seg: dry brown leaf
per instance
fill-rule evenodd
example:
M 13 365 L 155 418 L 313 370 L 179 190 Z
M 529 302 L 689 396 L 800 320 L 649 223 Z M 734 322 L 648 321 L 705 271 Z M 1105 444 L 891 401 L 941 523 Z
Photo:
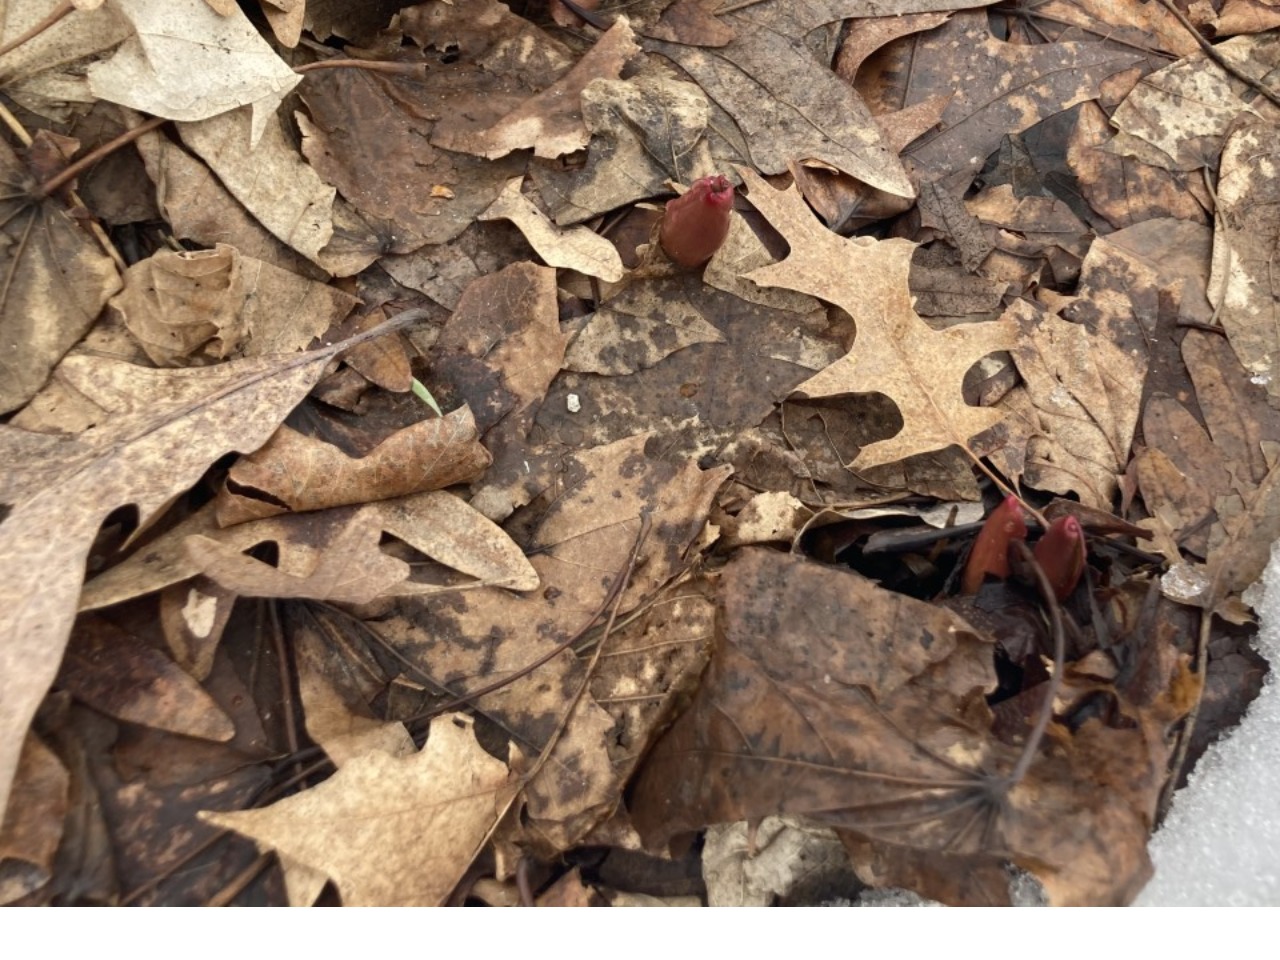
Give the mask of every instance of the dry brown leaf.
M 894 437 L 864 446 L 848 466 L 851 471 L 886 464 L 953 445 L 966 446 L 975 435 L 1001 422 L 997 411 L 967 406 L 960 385 L 969 368 L 988 354 L 1013 347 L 1018 332 L 1010 320 L 932 330 L 911 307 L 908 277 L 914 244 L 900 240 L 845 239 L 824 229 L 810 214 L 795 188 L 777 191 L 749 171 L 742 170 L 752 203 L 785 238 L 791 251 L 781 263 L 753 271 L 747 278 L 766 286 L 781 286 L 825 299 L 845 309 L 858 325 L 854 346 L 846 356 L 795 388 L 795 392 L 811 397 L 880 392 L 891 398 L 900 410 L 904 426 Z
M 1194 39 L 1169 11 L 1158 3 L 1143 2 L 1139 0 L 1046 0 L 1037 9 L 1037 14 L 1058 23 L 1075 25 L 1099 39 L 1111 39 L 1135 49 L 1162 50 L 1177 57 L 1196 55 L 1200 48 Z
M 1136 454 L 1133 464 L 1143 499 L 1153 514 L 1159 512 L 1182 547 L 1201 557 L 1205 555 L 1210 527 L 1204 520 L 1214 517 L 1214 502 L 1230 492 L 1230 476 L 1221 460 L 1221 456 L 1205 429 L 1180 402 L 1168 396 L 1152 396 L 1143 409 L 1142 432 L 1146 447 Z
M 279 58 L 248 19 L 238 10 L 226 17 L 218 16 L 201 0 L 172 0 L 161 5 L 145 0 L 113 0 L 113 8 L 133 25 L 134 34 L 107 59 L 89 67 L 89 86 L 97 97 L 171 120 L 198 121 L 244 106 L 252 110 L 253 117 L 249 145 L 255 145 L 284 97 L 302 78 Z
M 840 79 L 803 44 L 810 27 L 799 19 L 806 11 L 788 3 L 747 7 L 722 18 L 737 34 L 728 45 L 710 50 L 652 40 L 644 45 L 680 65 L 736 123 L 752 163 L 764 174 L 781 174 L 796 161 L 835 168 L 877 189 L 898 197 L 913 197 L 915 190 L 881 128 L 857 93 Z
M 1280 26 L 1280 6 L 1273 0 L 1225 0 L 1218 17 L 1212 21 L 1217 37 L 1227 37 L 1235 35 L 1260 33 Z
M 901 59 L 900 70 L 888 73 L 886 82 L 879 74 L 858 82 L 861 93 L 885 112 L 908 107 L 937 93 L 953 94 L 937 130 L 919 138 L 903 155 L 920 169 L 922 178 L 938 180 L 958 194 L 1007 134 L 1021 132 L 1050 115 L 1096 96 L 1101 81 L 1138 61 L 1142 55 L 1093 43 L 1070 42 L 1026 45 L 998 41 L 990 32 L 985 10 L 957 12 L 946 24 L 920 37 L 905 37 L 885 49 Z
M 390 592 L 391 588 L 408 577 L 410 570 L 408 563 L 382 553 L 377 548 L 381 533 L 376 512 L 367 508 L 358 511 L 334 530 L 332 539 L 321 546 L 314 567 L 300 576 L 285 572 L 239 552 L 210 537 L 189 536 L 184 545 L 200 572 L 224 588 L 240 595 L 285 598 L 305 598 L 338 603 L 367 603 Z
M 0 806 L 7 798 L 23 734 L 55 675 L 70 631 L 89 549 L 103 519 L 120 505 L 135 504 L 143 528 L 177 495 L 191 487 L 213 461 L 233 450 L 249 451 L 264 443 L 276 425 L 305 396 L 342 344 L 299 356 L 240 360 L 209 368 L 155 371 L 101 358 L 73 357 L 61 364 L 62 375 L 113 413 L 111 419 L 75 438 L 40 435 L 6 426 L 0 427 L 0 459 L 17 466 L 0 476 L 0 502 L 10 508 L 0 525 Z
M 447 78 L 452 71 L 434 71 L 424 80 L 388 76 L 363 70 L 326 70 L 312 74 L 302 96 L 309 112 L 295 114 L 302 137 L 301 151 L 324 181 L 334 185 L 374 228 L 380 239 L 380 253 L 408 254 L 427 244 L 443 244 L 457 237 L 496 196 L 505 181 L 523 169 L 517 158 L 496 164 L 433 147 L 429 140 L 438 117 L 452 113 Z
M 75 16 L 64 16 L 50 27 L 0 55 L 0 75 L 6 96 L 39 115 L 64 121 L 70 119 L 74 107 L 93 100 L 83 69 L 86 60 L 114 48 L 133 33 L 126 20 L 108 5 L 96 9 L 78 9 Z M 6 5 L 0 29 L 0 47 L 7 47 L 44 20 L 59 6 L 59 0 L 24 0 Z
M 533 148 L 535 156 L 550 159 L 582 149 L 587 145 L 589 134 L 584 124 L 579 100 L 583 88 L 596 79 L 616 79 L 627 60 L 639 52 L 626 16 L 619 16 L 612 26 L 574 66 L 551 86 L 527 100 L 487 128 L 469 132 L 448 129 L 438 130 L 431 140 L 434 145 L 495 160 L 521 148 Z
M 234 607 L 236 596 L 204 577 L 197 577 L 190 583 L 161 588 L 159 595 L 159 620 L 166 644 L 175 661 L 189 674 L 199 681 L 207 679 L 212 669 L 215 654 Z M 90 608 L 85 604 L 85 592 L 81 594 L 82 609 Z
M 1194 385 L 1197 401 L 1217 451 L 1216 456 L 1231 476 L 1233 488 L 1242 495 L 1253 492 L 1277 461 L 1277 453 L 1280 449 L 1280 425 L 1264 387 L 1251 383 L 1234 352 L 1221 336 L 1192 330 L 1183 339 L 1181 352 Z
M 274 517 L 219 528 L 211 504 L 87 584 L 81 596 L 81 610 L 97 609 L 174 585 L 197 576 L 204 568 L 202 556 L 187 549 L 186 540 L 217 542 L 222 556 L 245 554 L 258 544 L 275 543 L 279 554 L 277 568 L 268 568 L 268 575 L 283 575 L 294 581 L 307 578 L 324 560 L 335 539 L 341 538 L 357 513 L 374 517 L 377 527 L 465 577 L 454 585 L 406 580 L 407 571 L 385 581 L 384 591 L 399 596 L 489 585 L 515 590 L 534 590 L 538 585 L 537 575 L 518 546 L 503 531 L 457 497 L 439 490 L 353 507 Z M 203 636 L 212 628 L 213 596 L 194 584 L 182 601 L 184 618 L 194 625 L 204 622 Z M 380 551 L 376 538 L 354 554 L 343 557 L 342 562 L 385 572 L 388 555 Z
M 1069 322 L 1039 309 L 1028 301 L 1015 300 L 1004 316 L 1018 323 L 1023 333 L 1011 353 L 1025 383 L 1006 394 L 998 406 L 1009 417 L 1010 443 L 1025 445 L 1025 463 L 1019 475 L 1035 488 L 1063 494 L 1074 492 L 1085 505 L 1109 509 L 1129 455 L 1141 385 L 1128 382 L 1134 371 L 1131 359 L 1081 325 Z
M 289 512 L 316 510 L 434 490 L 476 479 L 490 465 L 491 457 L 478 442 L 475 419 L 465 405 L 440 418 L 425 419 L 393 433 L 362 457 L 351 457 L 335 446 L 282 426 L 260 450 L 236 462 L 218 499 L 219 525 L 226 526 Z
M 1279 125 L 1256 122 L 1240 126 L 1228 137 L 1220 162 L 1217 198 L 1218 228 L 1214 235 L 1213 272 L 1209 285 L 1210 296 L 1233 348 L 1253 382 L 1264 386 L 1272 397 L 1280 396 L 1280 370 L 1275 369 L 1280 349 L 1280 327 L 1276 326 L 1280 303 L 1280 282 L 1276 280 L 1274 263 L 1280 239 L 1280 179 L 1277 175 Z
M 875 863 L 875 885 L 907 885 L 926 896 L 952 903 L 997 903 L 1009 900 L 1004 860 L 1011 860 L 1038 875 L 1055 903 L 1125 903 L 1139 891 L 1152 870 L 1145 849 L 1168 756 L 1164 733 L 1177 711 L 1161 697 L 1142 711 L 1127 706 L 1125 720 L 1112 728 L 1093 718 L 1073 733 L 1055 724 L 1020 782 L 1006 780 L 1021 751 L 988 732 L 992 720 L 983 695 L 996 681 L 990 644 L 950 611 L 883 590 L 857 574 L 778 553 L 748 548 L 722 571 L 717 649 L 690 708 L 654 748 L 635 785 L 630 813 L 648 844 L 657 845 L 707 824 L 783 814 L 809 815 L 837 828 L 864 872 Z
M 404 393 L 412 389 L 413 377 L 410 360 L 403 341 L 396 333 L 361 344 L 347 353 L 344 358 L 345 363 L 366 379 L 388 391 Z M 371 311 L 359 320 L 355 326 L 358 331 L 370 330 L 385 319 L 383 311 L 379 309 Z
M 520 176 L 509 180 L 499 197 L 485 210 L 478 215 L 479 220 L 507 219 L 514 223 L 537 253 L 549 266 L 570 269 L 611 282 L 619 281 L 625 273 L 621 258 L 613 244 L 598 234 L 582 226 L 559 228 L 531 201 L 520 191 L 524 178 Z
M 579 223 L 641 199 L 665 193 L 667 181 L 687 183 L 716 171 L 705 137 L 710 111 L 705 96 L 696 85 L 664 77 L 640 76 L 624 80 L 594 79 L 581 93 L 582 121 L 592 136 L 587 148 L 587 162 L 579 169 L 567 169 L 560 163 L 534 162 L 529 170 L 546 208 L 558 225 Z
M 0 339 L 5 345 L 0 354 L 0 413 L 7 413 L 23 405 L 42 387 L 59 358 L 88 331 L 109 297 L 120 289 L 121 282 L 113 261 L 64 209 L 62 201 L 54 197 L 33 203 L 23 192 L 35 186 L 35 180 L 8 144 L 0 141 L 0 179 L 14 187 L 0 201 L 0 237 L 3 241 L 0 270 L 7 279 L 0 294 Z
M 79 701 L 108 716 L 139 725 L 197 738 L 225 742 L 235 735 L 234 724 L 200 685 L 164 654 L 123 629 L 96 615 L 79 618 L 65 652 L 58 683 Z
M 325 269 L 322 251 L 334 236 L 333 212 L 336 190 L 324 182 L 297 152 L 279 117 L 273 114 L 267 120 L 259 138 L 252 145 L 248 113 L 246 107 L 200 121 L 178 124 L 183 143 L 203 160 L 216 175 L 220 182 L 274 237 Z
M 1244 83 L 1232 78 L 1202 55 L 1182 59 L 1140 80 L 1110 118 L 1113 125 L 1121 131 L 1105 148 L 1111 152 L 1132 157 L 1171 171 L 1189 171 L 1216 164 L 1224 135 L 1242 113 L 1263 113 L 1274 118 L 1275 110 L 1260 100 L 1251 106 L 1252 93 Z M 1240 37 L 1215 45 L 1216 52 L 1247 74 L 1259 79 L 1275 68 L 1280 52 L 1280 37 L 1271 34 L 1259 37 Z
M 313 279 L 324 277 L 324 271 L 274 236 L 237 201 L 205 164 L 159 132 L 154 131 L 141 136 L 136 143 L 149 176 L 156 184 L 156 202 L 176 237 L 209 247 L 221 242 L 235 247 L 243 255 L 253 257 L 295 274 Z M 372 256 L 352 272 L 357 272 L 372 261 Z
M 611 375 L 628 374 L 653 366 L 678 350 L 696 343 L 724 343 L 725 337 L 691 305 L 684 301 L 660 297 L 661 288 L 643 284 L 633 284 L 587 318 L 565 355 L 564 369 L 578 372 Z
M 63 833 L 68 807 L 69 774 L 56 755 L 32 732 L 28 732 L 23 741 L 9 807 L 0 816 L 0 905 L 12 902 L 44 885 L 53 874 L 55 858 Z
M 1153 218 L 1168 217 L 1206 222 L 1210 202 L 1207 196 L 1202 198 L 1203 183 L 1200 177 L 1175 173 L 1104 149 L 1113 135 L 1109 118 L 1095 102 L 1081 104 L 1067 154 L 1067 159 L 1080 184 L 1081 191 L 1093 209 L 1106 218 L 1114 227 L 1121 228 Z
M 431 906 L 441 904 L 461 878 L 506 804 L 507 765 L 486 753 L 475 740 L 472 719 L 453 713 L 434 720 L 423 750 L 401 759 L 379 751 L 352 758 L 326 782 L 262 809 L 202 814 L 204 822 L 235 830 L 330 877 L 337 886 L 345 904 L 355 906 Z

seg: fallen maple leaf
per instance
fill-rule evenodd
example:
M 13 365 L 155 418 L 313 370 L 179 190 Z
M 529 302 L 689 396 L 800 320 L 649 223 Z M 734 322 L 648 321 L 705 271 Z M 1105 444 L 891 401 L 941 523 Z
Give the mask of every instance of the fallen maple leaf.
M 332 878 L 347 905 L 382 906 L 403 905 L 428 906 L 442 903 L 463 875 L 505 806 L 504 788 L 508 778 L 507 765 L 487 754 L 475 739 L 472 719 L 453 713 L 433 720 L 425 747 L 415 754 L 400 758 L 377 750 L 348 760 L 332 778 L 317 786 L 262 809 L 223 813 L 201 813 L 203 821 L 240 832 Z
M 845 239 L 829 231 L 812 216 L 796 188 L 776 190 L 749 169 L 738 168 L 750 191 L 748 199 L 784 237 L 791 251 L 785 260 L 753 271 L 745 276 L 756 283 L 805 292 L 840 306 L 854 318 L 858 330 L 850 353 L 794 389 L 808 398 L 879 391 L 893 400 L 901 412 L 904 427 L 894 437 L 864 446 L 847 467 L 855 471 L 958 445 L 966 449 L 971 438 L 1001 421 L 999 411 L 968 406 L 960 390 L 964 376 L 971 366 L 990 353 L 1011 349 L 1017 341 L 1017 325 L 1008 319 L 933 330 L 913 310 L 908 278 L 914 244 L 904 240 Z

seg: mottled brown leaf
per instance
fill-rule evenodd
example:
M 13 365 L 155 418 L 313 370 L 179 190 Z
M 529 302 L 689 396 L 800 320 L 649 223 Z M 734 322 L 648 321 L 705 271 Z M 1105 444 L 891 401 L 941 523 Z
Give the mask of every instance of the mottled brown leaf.
M 67 648 L 59 676 L 59 685 L 72 693 L 78 700 L 111 717 L 160 730 L 208 740 L 229 741 L 236 732 L 233 724 L 197 682 L 164 654 L 127 631 L 98 616 L 80 618 Z
M 1215 232 L 1212 276 L 1209 283 L 1210 296 L 1233 348 L 1253 382 L 1263 385 L 1272 397 L 1280 396 L 1280 370 L 1275 369 L 1280 347 L 1280 284 L 1275 275 L 1276 250 L 1280 243 L 1280 153 L 1280 124 L 1256 122 L 1238 128 L 1228 137 L 1221 160 L 1217 194 L 1219 226 Z
M 445 130 L 437 132 L 431 141 L 440 147 L 492 159 L 500 158 L 518 149 L 533 147 L 535 156 L 552 159 L 587 146 L 589 134 L 584 125 L 579 101 L 583 88 L 596 79 L 616 79 L 626 61 L 639 51 L 626 16 L 620 16 L 590 50 L 578 60 L 574 67 L 554 84 L 523 103 L 492 125 L 480 130 L 460 134 Z

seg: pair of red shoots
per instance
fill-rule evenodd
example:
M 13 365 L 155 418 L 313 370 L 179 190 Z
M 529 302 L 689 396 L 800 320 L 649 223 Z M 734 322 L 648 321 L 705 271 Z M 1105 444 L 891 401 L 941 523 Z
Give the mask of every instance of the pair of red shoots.
M 678 265 L 688 268 L 700 267 L 708 261 L 725 241 L 729 230 L 730 211 L 733 205 L 734 188 L 724 175 L 713 175 L 696 180 L 683 195 L 670 201 L 666 205 L 659 235 L 660 245 L 669 258 Z
M 1028 532 L 1021 505 L 1016 497 L 1010 495 L 989 515 L 978 535 L 965 567 L 962 579 L 962 592 L 975 595 L 987 574 L 1004 580 L 1010 573 L 1009 546 L 1013 540 L 1025 540 Z M 1074 589 L 1084 571 L 1086 550 L 1083 531 L 1077 518 L 1067 515 L 1054 520 L 1034 548 L 1033 555 L 1045 574 L 1058 600 L 1065 600 Z

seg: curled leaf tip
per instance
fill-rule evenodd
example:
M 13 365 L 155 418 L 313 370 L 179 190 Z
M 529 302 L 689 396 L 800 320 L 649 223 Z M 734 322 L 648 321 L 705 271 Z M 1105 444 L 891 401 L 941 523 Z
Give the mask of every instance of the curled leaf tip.
M 1033 553 L 1035 558 L 1045 573 L 1058 600 L 1065 600 L 1073 591 L 1081 576 L 1085 565 L 1085 545 L 1083 531 L 1077 518 L 1073 516 L 1063 516 L 1054 520 L 1035 547 Z
M 659 235 L 660 245 L 670 259 L 681 266 L 692 268 L 700 266 L 708 261 L 724 242 L 729 230 L 729 214 L 733 204 L 734 188 L 724 175 L 713 175 L 696 180 L 684 195 L 667 202 Z
M 1009 575 L 1008 547 L 1012 540 L 1024 540 L 1028 534 L 1021 504 L 1015 496 L 1009 495 L 989 515 L 979 533 L 965 566 L 962 581 L 962 592 L 971 595 L 977 593 L 987 574 L 1002 580 Z

